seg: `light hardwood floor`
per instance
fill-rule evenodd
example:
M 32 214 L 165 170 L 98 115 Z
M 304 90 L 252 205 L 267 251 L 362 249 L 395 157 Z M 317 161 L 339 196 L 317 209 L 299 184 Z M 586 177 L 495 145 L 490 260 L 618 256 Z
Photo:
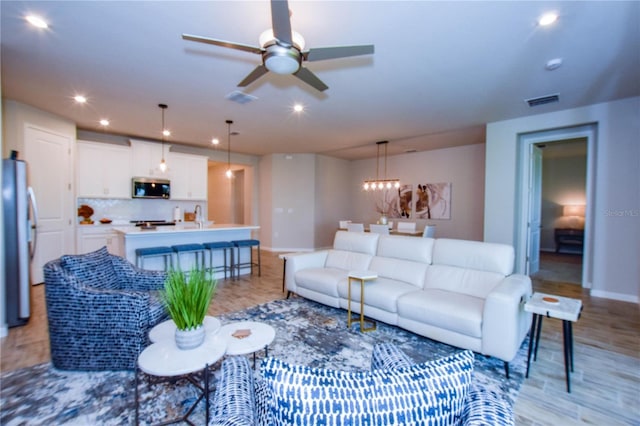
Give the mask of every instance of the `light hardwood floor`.
M 571 375 L 572 393 L 566 393 L 563 361 L 561 321 L 550 319 L 544 321 L 538 359 L 532 366 L 530 376 L 523 384 L 514 408 L 518 425 L 569 425 L 580 424 L 609 425 L 640 425 L 640 312 L 637 304 L 628 303 L 590 297 L 587 291 L 577 285 L 551 281 L 534 280 L 534 290 L 582 299 L 584 306 L 582 317 L 574 326 L 575 372 Z M 282 286 L 282 262 L 275 253 L 262 251 L 262 276 L 247 277 L 236 281 L 221 280 L 209 313 L 215 315 L 239 310 L 283 297 Z M 33 287 L 33 316 L 27 325 L 10 329 L 9 335 L 0 344 L 0 371 L 5 372 L 50 361 L 43 285 Z

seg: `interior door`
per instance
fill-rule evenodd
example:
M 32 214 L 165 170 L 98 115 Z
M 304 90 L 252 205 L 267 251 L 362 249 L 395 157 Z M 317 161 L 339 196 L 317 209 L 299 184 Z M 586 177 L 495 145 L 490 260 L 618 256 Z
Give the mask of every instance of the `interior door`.
M 25 130 L 25 159 L 28 165 L 28 185 L 33 188 L 38 205 L 37 230 L 37 243 L 33 260 L 31 264 L 31 282 L 35 284 L 43 282 L 43 267 L 46 262 L 59 257 L 63 254 L 73 253 L 73 222 L 72 218 L 73 202 L 73 196 L 71 188 L 72 176 L 72 171 L 70 151 L 73 136 L 60 134 L 38 127 L 26 125 Z
M 532 144 L 530 147 L 531 151 L 530 156 L 531 161 L 530 165 L 529 186 L 528 236 L 526 273 L 529 275 L 536 273 L 539 269 L 540 259 L 541 212 L 542 174 L 542 149 Z

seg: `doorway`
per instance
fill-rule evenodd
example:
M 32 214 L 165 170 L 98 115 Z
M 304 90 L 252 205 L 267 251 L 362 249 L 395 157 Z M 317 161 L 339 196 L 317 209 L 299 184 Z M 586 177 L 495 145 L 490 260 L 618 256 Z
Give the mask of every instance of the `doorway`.
M 517 248 L 520 254 L 516 260 L 523 271 L 530 275 L 537 273 L 548 279 L 554 276 L 561 281 L 575 282 L 590 289 L 591 277 L 590 259 L 592 255 L 591 208 L 594 199 L 593 186 L 594 177 L 596 124 L 580 126 L 521 134 L 519 140 L 518 206 L 516 210 Z
M 230 180 L 226 175 L 229 165 L 225 163 L 210 160 L 208 164 L 208 191 L 207 200 L 208 220 L 212 220 L 219 224 L 248 224 L 252 223 L 251 216 L 251 211 L 253 193 L 251 185 L 253 177 L 253 170 L 251 166 L 231 164 L 231 168 L 233 172 L 233 176 Z
M 35 193 L 35 197 L 38 202 L 36 240 L 35 251 L 31 265 L 31 277 L 33 285 L 44 282 L 43 269 L 44 264 L 66 253 L 72 253 L 74 245 L 73 236 L 73 207 L 74 203 L 72 187 L 70 183 L 73 179 L 70 154 L 73 139 L 73 135 L 61 134 L 49 129 L 29 124 L 25 125 L 24 142 L 25 159 L 28 165 L 28 180 Z

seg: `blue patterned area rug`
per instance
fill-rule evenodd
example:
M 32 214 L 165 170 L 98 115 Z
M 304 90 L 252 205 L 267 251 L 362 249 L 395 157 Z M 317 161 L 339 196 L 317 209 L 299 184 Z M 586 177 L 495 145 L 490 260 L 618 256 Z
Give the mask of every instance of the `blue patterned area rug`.
M 276 328 L 276 338 L 269 348 L 269 354 L 288 362 L 326 368 L 349 370 L 368 369 L 372 347 L 379 342 L 394 342 L 418 363 L 448 355 L 459 349 L 424 338 L 393 326 L 379 323 L 376 332 L 360 333 L 357 325 L 346 329 L 346 311 L 329 307 L 297 297 L 287 300 L 279 300 L 220 317 L 223 324 L 234 321 L 245 320 L 263 321 Z M 135 412 L 134 372 L 73 372 L 57 370 L 47 363 L 3 374 L 0 378 L 0 425 L 134 425 Z M 197 398 L 195 388 L 185 380 L 150 384 L 145 378 L 140 385 L 140 424 L 155 423 L 184 414 Z M 522 345 L 516 358 L 510 365 L 510 379 L 506 379 L 502 361 L 476 354 L 474 380 L 492 389 L 513 405 L 523 381 L 526 365 L 526 344 Z M 200 401 L 189 418 L 195 424 L 204 426 L 204 402 Z M 217 371 L 219 364 L 212 367 Z

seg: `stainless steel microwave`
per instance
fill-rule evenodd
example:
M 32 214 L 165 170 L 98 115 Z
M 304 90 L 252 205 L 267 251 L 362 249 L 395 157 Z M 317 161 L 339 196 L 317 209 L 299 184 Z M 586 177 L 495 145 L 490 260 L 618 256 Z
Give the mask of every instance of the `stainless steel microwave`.
M 132 198 L 145 198 L 166 199 L 170 199 L 170 181 L 165 179 L 158 179 L 138 177 L 134 177 L 132 180 Z

